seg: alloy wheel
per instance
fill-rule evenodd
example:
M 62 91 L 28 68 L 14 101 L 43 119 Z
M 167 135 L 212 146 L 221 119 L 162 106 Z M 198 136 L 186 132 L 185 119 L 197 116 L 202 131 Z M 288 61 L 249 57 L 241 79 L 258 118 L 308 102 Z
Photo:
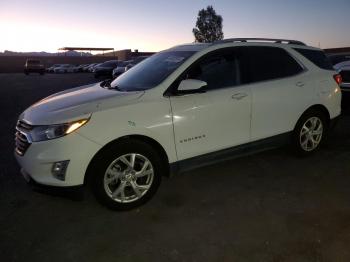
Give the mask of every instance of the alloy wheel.
M 104 175 L 104 188 L 108 196 L 113 200 L 120 203 L 128 203 L 136 201 L 143 197 L 151 187 L 154 177 L 154 168 L 148 158 L 140 154 L 134 153 L 130 153 L 121 156 L 114 160 L 108 167 Z
M 308 152 L 312 151 L 316 149 L 320 143 L 322 139 L 323 133 L 324 127 L 323 129 L 323 124 L 320 118 L 316 117 L 312 117 L 308 119 L 307 119 L 301 129 L 299 138 L 301 147 L 304 151 L 308 151 Z

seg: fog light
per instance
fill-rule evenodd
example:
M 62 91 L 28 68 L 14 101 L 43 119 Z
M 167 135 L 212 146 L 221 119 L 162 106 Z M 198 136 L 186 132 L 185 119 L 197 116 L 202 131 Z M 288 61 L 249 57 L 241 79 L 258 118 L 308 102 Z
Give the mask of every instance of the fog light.
M 60 180 L 64 181 L 65 179 L 66 172 L 69 162 L 69 160 L 65 160 L 67 161 L 62 161 L 56 162 L 53 164 L 52 169 L 51 171 L 54 177 Z

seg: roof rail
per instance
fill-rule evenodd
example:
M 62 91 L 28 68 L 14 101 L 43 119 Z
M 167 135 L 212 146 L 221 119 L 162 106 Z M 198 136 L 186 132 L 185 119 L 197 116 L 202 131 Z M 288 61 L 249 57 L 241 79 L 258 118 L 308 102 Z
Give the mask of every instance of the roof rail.
M 229 43 L 234 42 L 246 42 L 250 41 L 257 42 L 265 42 L 282 43 L 288 44 L 301 45 L 306 46 L 306 44 L 300 41 L 296 40 L 281 39 L 265 38 L 228 38 L 230 39 L 226 39 L 213 42 L 213 44 Z

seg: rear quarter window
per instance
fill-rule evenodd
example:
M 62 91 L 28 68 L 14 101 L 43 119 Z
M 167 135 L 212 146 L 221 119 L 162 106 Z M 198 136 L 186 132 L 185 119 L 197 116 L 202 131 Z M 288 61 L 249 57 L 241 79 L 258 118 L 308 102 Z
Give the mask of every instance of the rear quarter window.
M 333 66 L 331 62 L 324 52 L 320 50 L 314 50 L 298 48 L 294 48 L 295 52 L 296 51 L 312 62 L 314 64 L 320 68 L 322 69 L 329 70 L 334 70 Z

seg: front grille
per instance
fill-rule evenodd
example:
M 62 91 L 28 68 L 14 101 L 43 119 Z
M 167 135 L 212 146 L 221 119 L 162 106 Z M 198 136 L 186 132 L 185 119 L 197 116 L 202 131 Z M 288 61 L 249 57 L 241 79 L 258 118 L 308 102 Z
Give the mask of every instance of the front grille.
M 341 71 L 340 73 L 342 77 L 342 81 L 345 83 L 350 83 L 350 70 L 343 70 L 345 71 Z
M 32 130 L 33 128 L 33 126 L 21 120 L 20 119 L 17 123 L 17 128 L 21 130 L 28 131 Z
M 18 121 L 17 123 L 15 137 L 15 151 L 18 155 L 23 156 L 31 144 L 26 134 L 26 131 L 30 131 L 33 127 L 23 121 Z

